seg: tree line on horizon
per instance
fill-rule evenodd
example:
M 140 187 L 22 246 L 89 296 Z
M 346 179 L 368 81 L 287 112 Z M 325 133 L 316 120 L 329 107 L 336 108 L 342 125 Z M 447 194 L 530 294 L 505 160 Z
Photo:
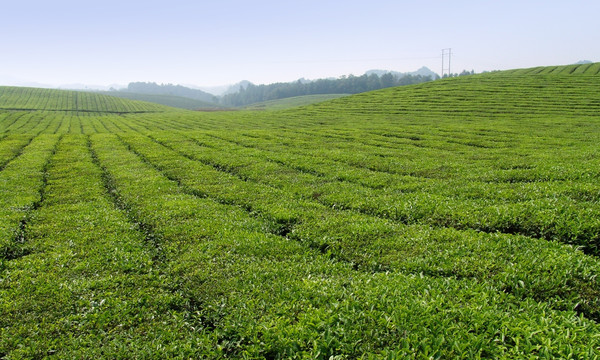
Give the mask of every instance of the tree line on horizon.
M 294 82 L 284 83 L 277 83 L 266 85 L 259 85 L 249 84 L 240 88 L 239 92 L 224 95 L 220 99 L 220 104 L 228 106 L 243 106 L 260 102 L 298 96 L 324 94 L 353 94 L 397 86 L 416 84 L 433 80 L 431 76 L 415 75 L 408 74 L 403 76 L 397 76 L 391 73 L 387 73 L 380 76 L 376 74 L 358 76 L 350 75 L 341 77 L 337 79 L 321 79 L 309 82 L 300 80 Z
M 238 107 L 266 101 L 306 95 L 337 94 L 354 94 L 391 87 L 416 84 L 439 79 L 439 76 L 412 74 L 396 74 L 389 72 L 382 74 L 371 73 L 358 76 L 350 75 L 332 79 L 321 79 L 310 81 L 301 79 L 294 82 L 284 82 L 265 85 L 256 85 L 249 82 L 240 86 L 238 91 L 220 96 L 216 96 L 201 90 L 189 88 L 181 85 L 165 84 L 159 84 L 152 82 L 131 82 L 126 89 L 118 90 L 122 92 L 145 94 L 177 96 L 230 107 Z M 475 72 L 464 71 L 459 74 L 444 75 L 448 77 L 470 75 Z

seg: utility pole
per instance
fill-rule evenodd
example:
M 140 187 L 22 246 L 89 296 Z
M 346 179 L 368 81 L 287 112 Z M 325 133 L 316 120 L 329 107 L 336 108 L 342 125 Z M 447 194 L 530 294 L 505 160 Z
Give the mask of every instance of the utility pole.
M 444 48 L 446 49 L 442 49 L 442 66 L 441 77 L 443 78 L 445 72 L 447 69 L 447 73 L 450 77 L 451 73 L 451 54 L 452 56 L 451 48 Z M 445 58 L 447 54 L 447 68 L 446 66 L 446 62 Z

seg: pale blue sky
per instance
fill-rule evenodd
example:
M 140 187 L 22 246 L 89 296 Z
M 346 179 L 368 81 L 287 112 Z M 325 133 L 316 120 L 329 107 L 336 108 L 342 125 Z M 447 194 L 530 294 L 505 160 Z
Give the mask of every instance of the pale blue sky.
M 540 1 L 515 0 L 493 1 L 388 1 L 384 0 L 352 1 L 305 0 L 301 1 L 234 0 L 196 1 L 130 1 L 4 0 L 0 6 L 0 85 L 17 79 L 54 85 L 76 83 L 105 85 L 135 81 L 205 85 L 222 85 L 246 79 L 256 83 L 291 81 L 303 77 L 311 79 L 352 74 L 359 75 L 370 69 L 410 71 L 426 66 L 439 73 L 441 69 L 441 48 L 453 48 L 452 71 L 471 70 L 479 71 L 574 63 L 579 60 L 600 61 L 600 0 Z

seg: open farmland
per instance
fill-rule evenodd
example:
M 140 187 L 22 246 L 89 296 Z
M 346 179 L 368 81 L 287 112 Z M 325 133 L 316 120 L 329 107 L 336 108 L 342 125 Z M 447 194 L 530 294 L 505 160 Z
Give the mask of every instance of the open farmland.
M 164 110 L 169 108 L 157 104 L 139 101 L 124 100 L 111 96 L 104 95 L 96 93 L 89 93 L 73 91 L 42 89 L 34 88 L 12 87 L 0 87 L 0 110 L 9 110 L 59 112 L 64 112 L 74 115 L 89 113 L 96 115 L 103 113 L 115 114 L 132 113 L 142 113 Z
M 263 112 L 249 111 L 199 113 L 95 94 L 21 88 L 0 87 L 0 358 L 320 358 L 600 358 L 600 64 L 587 65 L 525 69 L 448 79 L 360 94 L 293 109 Z

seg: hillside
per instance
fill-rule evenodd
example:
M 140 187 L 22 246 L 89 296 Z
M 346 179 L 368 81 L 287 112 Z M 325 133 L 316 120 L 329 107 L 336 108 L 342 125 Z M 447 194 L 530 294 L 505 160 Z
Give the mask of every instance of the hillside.
M 133 82 L 128 84 L 127 88 L 119 91 L 125 92 L 141 94 L 175 96 L 188 98 L 208 103 L 217 103 L 217 98 L 211 94 L 198 89 L 189 88 L 181 85 L 165 84 L 160 84 L 145 82 Z
M 501 72 L 506 75 L 540 75 L 544 74 L 559 75 L 600 75 L 600 63 L 594 63 L 585 61 L 580 63 L 571 65 L 538 67 L 521 69 L 517 69 Z
M 600 77 L 598 71 L 600 63 L 543 68 L 546 72 L 555 70 L 554 74 L 537 74 L 523 75 L 524 72 L 540 71 L 540 68 L 510 70 L 444 79 L 415 85 L 396 87 L 358 94 L 300 107 L 262 114 L 237 112 L 234 118 L 225 113 L 206 114 L 204 123 L 200 125 L 204 129 L 218 129 L 226 125 L 249 129 L 268 128 L 284 126 L 295 127 L 345 127 L 360 128 L 376 126 L 393 127 L 409 119 L 445 122 L 465 121 L 493 121 L 503 122 L 509 119 L 567 118 L 586 116 L 594 117 L 599 113 L 600 93 Z
M 107 96 L 11 88 L 0 104 L 0 358 L 88 358 L 419 359 L 512 359 L 535 358 L 593 359 L 600 357 L 600 155 L 600 78 L 597 63 L 578 67 L 549 67 L 480 74 L 370 92 L 284 110 L 198 112 L 159 107 L 157 112 L 129 113 L 119 111 L 132 106 L 154 106 L 116 98 L 114 105 L 83 113 L 59 109 L 80 109 L 83 98 L 109 101 Z M 56 98 L 78 99 L 68 106 Z
M 298 107 L 330 100 L 349 95 L 350 94 L 327 94 L 323 95 L 309 95 L 286 98 L 276 100 L 272 100 L 253 104 L 246 107 L 244 109 L 253 110 L 280 110 Z
M 120 91 L 109 91 L 102 94 L 126 99 L 142 101 L 154 103 L 172 107 L 190 110 L 209 109 L 226 109 L 222 106 L 213 102 L 202 101 L 180 96 L 136 93 Z
M 444 116 L 470 118 L 516 116 L 565 115 L 585 115 L 596 116 L 600 110 L 600 63 L 592 64 L 515 70 L 467 76 L 442 80 L 406 87 L 399 87 L 371 92 L 338 99 L 328 103 L 318 104 L 306 109 L 306 116 L 313 111 L 321 116 L 329 112 L 333 114 L 371 115 L 376 114 L 421 115 L 429 117 Z
M 326 79 L 310 80 L 302 79 L 292 82 L 263 85 L 255 85 L 247 81 L 243 81 L 230 87 L 219 96 L 213 95 L 198 89 L 191 88 L 180 85 L 139 82 L 130 83 L 126 89 L 117 90 L 105 93 L 109 95 L 131 99 L 155 102 L 160 104 L 193 110 L 198 109 L 210 109 L 232 107 L 244 107 L 255 104 L 252 108 L 262 107 L 264 103 L 284 99 L 298 98 L 302 96 L 310 96 L 315 97 L 342 94 L 352 94 L 370 91 L 383 88 L 420 83 L 436 79 L 438 75 L 424 67 L 412 73 L 403 73 L 381 70 L 371 70 L 361 76 L 350 75 L 335 79 Z M 289 101 L 283 100 L 284 104 Z
M 159 112 L 169 110 L 166 107 L 153 103 L 120 99 L 110 96 L 100 94 L 75 91 L 48 89 L 12 87 L 0 86 L 0 110 L 20 110 L 33 111 L 37 110 L 65 112 L 88 113 L 138 113 Z
M 239 92 L 226 94 L 219 99 L 220 103 L 231 106 L 246 106 L 255 103 L 293 97 L 311 95 L 342 94 L 353 94 L 371 91 L 378 89 L 415 84 L 431 81 L 435 78 L 428 76 L 404 74 L 396 75 L 391 73 L 387 73 L 380 75 L 373 73 L 369 75 L 365 74 L 361 76 L 350 75 L 341 77 L 337 79 L 299 80 L 295 82 L 281 83 L 276 83 L 265 85 L 259 85 L 249 84 L 240 88 Z

